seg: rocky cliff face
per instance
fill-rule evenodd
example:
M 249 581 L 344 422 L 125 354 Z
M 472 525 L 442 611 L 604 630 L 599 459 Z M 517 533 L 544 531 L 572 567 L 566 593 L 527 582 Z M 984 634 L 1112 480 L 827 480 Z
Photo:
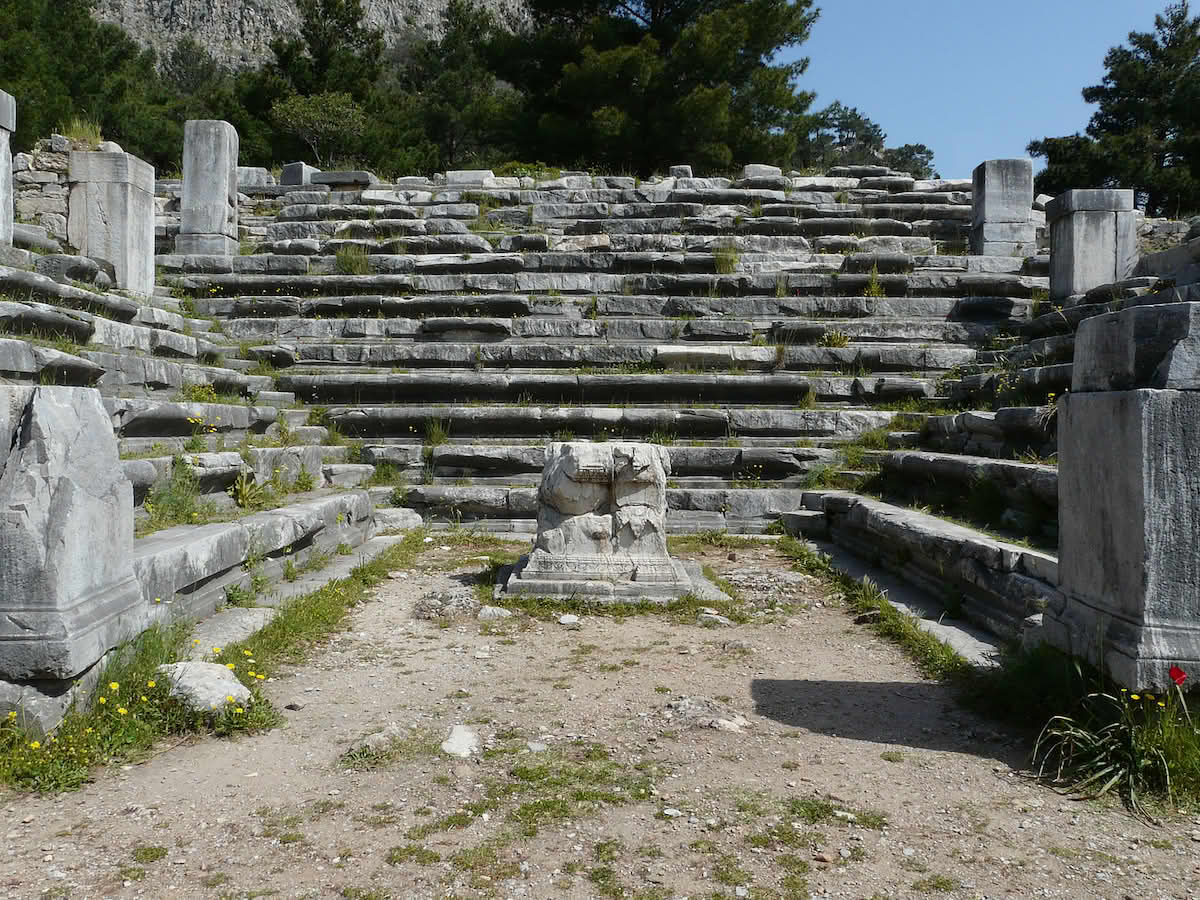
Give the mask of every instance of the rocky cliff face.
M 100 20 L 119 25 L 142 44 L 154 47 L 162 56 L 179 38 L 192 37 L 224 63 L 236 67 L 258 64 L 269 56 L 268 44 L 277 35 L 298 31 L 299 17 L 293 0 L 96 0 L 94 10 Z M 415 30 L 422 34 L 437 33 L 446 0 L 362 0 L 367 24 L 381 28 L 390 44 L 403 32 Z M 523 21 L 525 14 L 522 0 L 486 0 L 486 5 L 494 11 L 502 24 L 511 27 Z

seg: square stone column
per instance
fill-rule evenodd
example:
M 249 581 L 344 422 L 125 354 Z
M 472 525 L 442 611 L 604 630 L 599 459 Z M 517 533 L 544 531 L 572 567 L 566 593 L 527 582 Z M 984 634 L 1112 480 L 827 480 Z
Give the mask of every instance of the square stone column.
M 148 163 L 127 153 L 71 151 L 69 162 L 68 240 L 81 254 L 106 260 L 114 265 L 117 286 L 138 294 L 151 295 L 154 289 L 155 243 L 154 168 Z
M 176 253 L 188 255 L 237 255 L 239 246 L 237 202 L 237 168 L 239 140 L 236 130 L 230 123 L 218 120 L 190 120 L 185 122 L 180 232 L 176 240 Z
M 1074 389 L 1058 402 L 1059 590 L 1045 613 L 1045 635 L 1051 644 L 1103 666 L 1116 681 L 1130 688 L 1167 688 L 1169 667 L 1177 663 L 1190 673 L 1200 671 L 1200 389 L 1200 304 L 1184 303 L 1131 308 L 1084 321 L 1076 338 Z
M 118 460 L 118 444 L 99 392 L 91 388 L 0 386 L 0 681 L 69 680 L 84 672 L 114 646 L 140 632 L 150 621 L 133 568 L 133 492 Z
M 1138 260 L 1137 223 L 1132 190 L 1069 190 L 1046 205 L 1051 244 L 1050 277 L 1050 296 L 1052 300 L 1062 300 L 1085 293 L 1092 288 L 1127 278 L 1132 274 Z
M 13 238 L 14 209 L 13 162 L 11 152 L 10 139 L 16 125 L 16 100 L 8 93 L 0 91 L 0 246 L 11 246 Z
M 973 172 L 972 221 L 970 236 L 971 254 L 991 256 L 1026 256 L 1036 252 L 1036 224 L 1032 221 L 1033 189 L 1033 172 L 1031 159 L 1001 159 L 982 162 Z

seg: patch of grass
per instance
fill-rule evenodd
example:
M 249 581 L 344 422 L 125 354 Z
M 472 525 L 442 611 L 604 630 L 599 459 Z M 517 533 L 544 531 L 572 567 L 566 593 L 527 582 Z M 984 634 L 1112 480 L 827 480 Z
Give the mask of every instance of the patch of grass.
M 148 864 L 160 860 L 168 855 L 167 847 L 143 845 L 133 849 L 132 856 L 135 862 L 142 864 Z
M 735 274 L 740 261 L 740 255 L 735 245 L 730 242 L 713 248 L 714 267 L 717 274 Z
M 447 443 L 449 439 L 450 431 L 450 422 L 438 419 L 430 419 L 425 422 L 424 437 L 425 446 L 431 448 Z
M 882 298 L 886 296 L 886 292 L 880 279 L 877 265 L 873 265 L 870 274 L 869 281 L 863 292 L 863 297 L 874 298 Z
M 385 858 L 385 862 L 390 865 L 398 865 L 408 862 L 413 862 L 419 865 L 431 865 L 441 860 L 440 854 L 419 844 L 412 843 L 401 846 L 392 847 L 388 852 Z
M 361 746 L 348 751 L 339 757 L 339 761 L 343 766 L 358 771 L 367 771 L 384 767 L 396 761 L 409 761 L 437 756 L 441 741 L 432 731 L 425 729 L 415 729 L 404 735 L 398 735 L 390 739 L 387 744 L 379 747 Z
M 168 626 L 153 626 L 131 641 L 112 651 L 91 694 L 80 696 L 51 736 L 29 731 L 19 710 L 0 720 L 0 782 L 19 790 L 53 792 L 76 789 L 89 780 L 99 766 L 139 761 L 166 735 L 209 733 L 224 735 L 273 727 L 280 717 L 253 685 L 250 702 L 240 708 L 232 704 L 215 711 L 193 712 L 170 696 L 170 683 L 158 670 L 159 665 L 180 661 L 188 656 L 190 627 L 187 622 Z
M 832 330 L 824 332 L 817 342 L 817 346 L 832 348 L 843 348 L 848 346 L 850 342 L 850 338 L 846 333 L 839 330 Z
M 338 274 L 349 275 L 368 275 L 371 271 L 369 255 L 365 246 L 353 244 L 347 244 L 338 248 L 335 257 L 335 270 Z
M 902 762 L 905 758 L 905 754 L 899 751 L 885 751 L 880 754 L 880 758 L 885 761 L 896 763 Z
M 912 889 L 920 893 L 946 893 L 954 891 L 960 887 L 960 883 L 956 879 L 940 874 L 934 874 L 913 883 Z
M 78 115 L 60 125 L 60 133 L 71 140 L 85 143 L 95 148 L 104 141 L 99 122 Z
M 219 515 L 214 503 L 202 498 L 196 476 L 181 455 L 173 458 L 170 474 L 155 483 L 143 504 L 147 517 L 136 529 L 137 537 L 180 524 L 207 524 Z

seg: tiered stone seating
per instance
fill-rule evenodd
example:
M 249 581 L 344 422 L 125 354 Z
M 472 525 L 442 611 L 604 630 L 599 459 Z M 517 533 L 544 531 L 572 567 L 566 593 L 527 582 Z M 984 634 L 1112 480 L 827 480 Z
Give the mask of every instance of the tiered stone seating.
M 256 214 L 278 209 L 274 219 L 248 219 L 242 203 L 244 249 L 254 242 L 255 254 L 233 257 L 159 256 L 164 282 L 194 315 L 219 322 L 229 358 L 274 372 L 274 390 L 316 411 L 311 420 L 362 443 L 365 463 L 387 462 L 408 491 L 374 490 L 379 500 L 394 498 L 438 519 L 479 519 L 496 528 L 532 528 L 541 450 L 553 438 L 645 438 L 673 444 L 672 527 L 760 530 L 800 499 L 794 494 L 815 471 L 840 464 L 830 448 L 941 396 L 946 375 L 971 368 L 998 330 L 1012 331 L 1030 320 L 1034 296 L 1047 287 L 1044 270 L 1019 259 L 962 256 L 970 214 L 970 182 L 923 182 L 889 171 L 790 177 L 753 167 L 740 179 L 594 177 L 575 173 L 548 182 L 465 173 L 353 190 L 297 190 L 252 200 Z M 435 422 L 438 440 L 425 440 Z

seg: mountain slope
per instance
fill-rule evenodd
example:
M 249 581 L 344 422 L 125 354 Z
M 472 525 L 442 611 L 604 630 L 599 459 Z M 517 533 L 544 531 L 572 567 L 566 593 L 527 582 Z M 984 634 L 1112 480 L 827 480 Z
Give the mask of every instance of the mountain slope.
M 95 0 L 94 12 L 100 20 L 119 25 L 141 44 L 154 47 L 161 57 L 182 37 L 192 37 L 225 64 L 237 67 L 260 63 L 270 55 L 268 45 L 280 33 L 296 32 L 300 19 L 293 0 Z M 367 24 L 382 28 L 390 45 L 400 33 L 414 29 L 422 33 L 438 30 L 446 0 L 362 0 Z M 496 13 L 501 24 L 512 27 L 525 19 L 522 0 L 485 0 L 485 4 Z

